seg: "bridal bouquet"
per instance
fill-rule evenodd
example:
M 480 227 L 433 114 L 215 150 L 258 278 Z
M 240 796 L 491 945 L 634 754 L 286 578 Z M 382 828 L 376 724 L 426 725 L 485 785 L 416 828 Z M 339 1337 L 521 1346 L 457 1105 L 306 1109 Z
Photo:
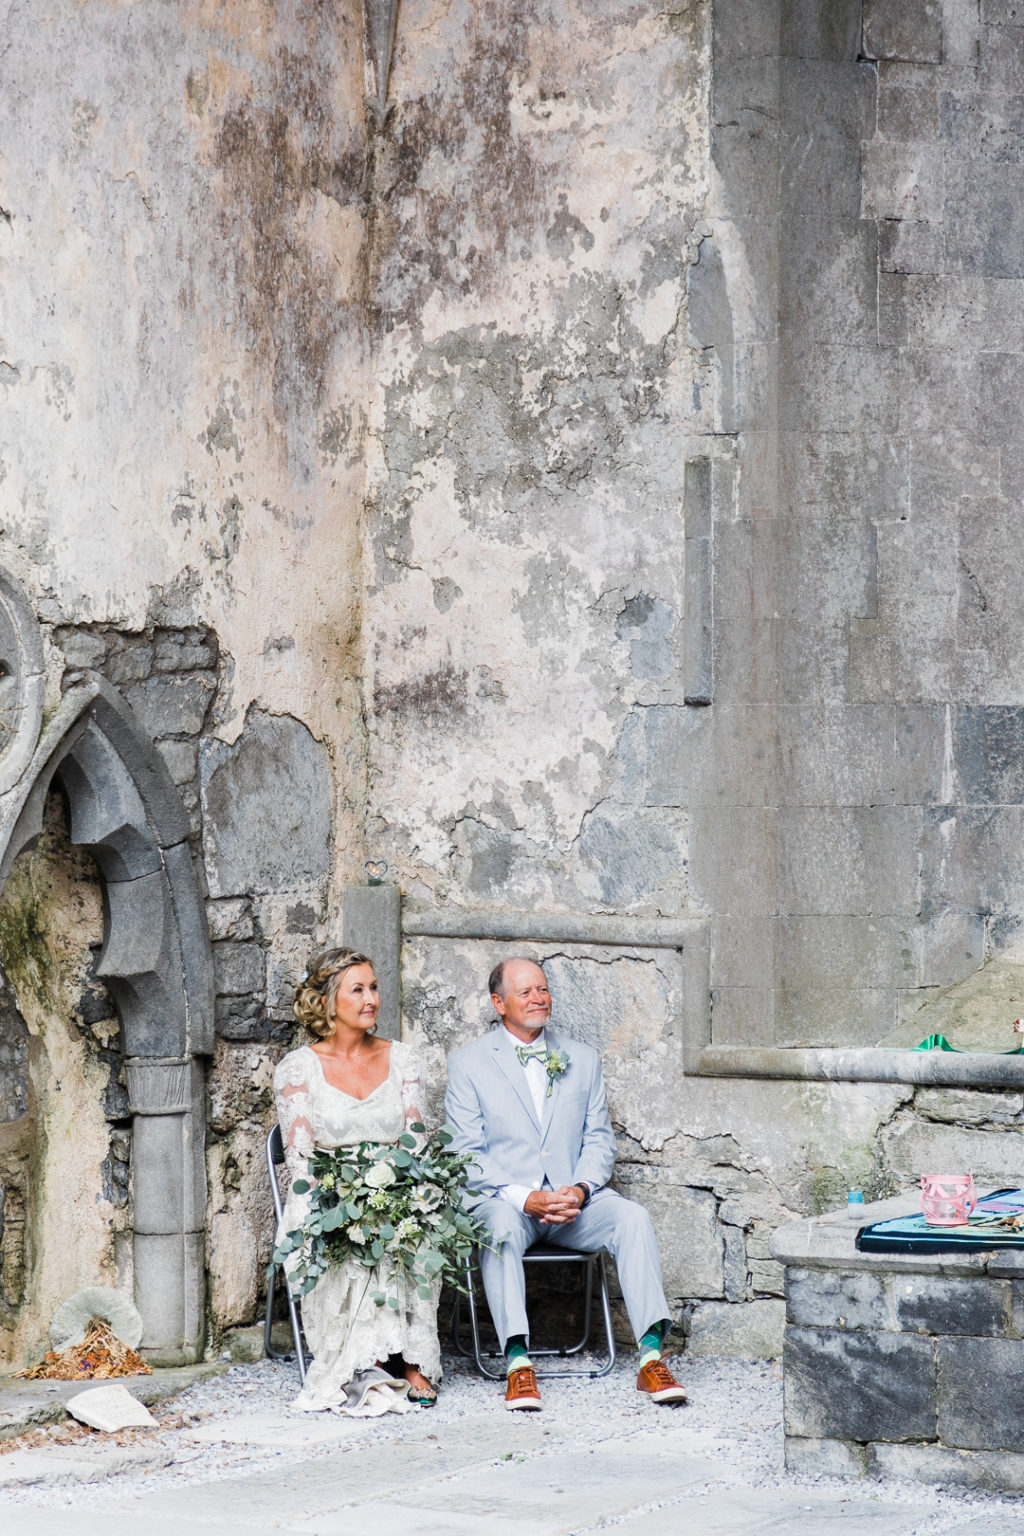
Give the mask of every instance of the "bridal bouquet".
M 465 1262 L 473 1247 L 488 1245 L 488 1232 L 482 1220 L 464 1211 L 460 1194 L 471 1158 L 451 1150 L 452 1133 L 445 1127 L 417 1151 L 424 1127 L 416 1124 L 394 1144 L 366 1142 L 329 1151 L 316 1148 L 308 1162 L 309 1180 L 296 1179 L 292 1190 L 309 1194 L 309 1209 L 300 1227 L 285 1234 L 272 1256 L 274 1265 L 295 1254 L 296 1258 L 288 1267 L 292 1292 L 300 1297 L 310 1291 L 329 1265 L 353 1260 L 368 1270 L 368 1286 L 376 1278 L 377 1288 L 369 1293 L 376 1304 L 399 1310 L 399 1299 L 387 1290 L 388 1276 L 416 1284 L 421 1299 L 429 1299 L 431 1284 L 441 1279 L 464 1291 Z

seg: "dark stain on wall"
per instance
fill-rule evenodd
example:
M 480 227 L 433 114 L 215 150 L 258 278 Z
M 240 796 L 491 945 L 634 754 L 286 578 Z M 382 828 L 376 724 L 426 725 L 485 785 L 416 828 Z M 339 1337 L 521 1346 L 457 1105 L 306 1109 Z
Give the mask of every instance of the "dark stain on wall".
M 223 251 L 231 269 L 228 280 L 256 342 L 273 372 L 274 408 L 280 420 L 317 411 L 328 387 L 333 344 L 346 323 L 344 308 L 337 303 L 333 253 L 316 244 L 305 227 L 311 194 L 319 193 L 342 206 L 362 207 L 366 153 L 361 141 L 341 145 L 334 101 L 336 58 L 331 18 L 318 20 L 319 37 L 302 56 L 283 49 L 274 61 L 272 78 L 224 113 L 215 142 L 214 161 L 226 184 L 220 201 Z

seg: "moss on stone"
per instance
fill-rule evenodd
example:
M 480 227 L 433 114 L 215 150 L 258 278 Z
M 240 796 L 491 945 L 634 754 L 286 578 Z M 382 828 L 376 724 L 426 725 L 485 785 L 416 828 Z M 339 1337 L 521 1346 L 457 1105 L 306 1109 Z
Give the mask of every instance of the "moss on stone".
M 23 996 L 30 994 L 41 1004 L 49 997 L 53 966 L 49 945 L 49 926 L 44 904 L 17 869 L 8 882 L 0 899 L 0 961 L 15 991 Z

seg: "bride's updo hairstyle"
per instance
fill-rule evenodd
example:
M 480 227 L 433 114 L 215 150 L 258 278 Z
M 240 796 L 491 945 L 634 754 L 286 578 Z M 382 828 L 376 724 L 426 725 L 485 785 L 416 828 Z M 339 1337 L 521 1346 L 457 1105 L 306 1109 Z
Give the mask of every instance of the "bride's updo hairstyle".
M 336 996 L 343 975 L 350 968 L 373 963 L 366 955 L 345 947 L 329 948 L 321 953 L 311 962 L 306 976 L 295 989 L 293 1008 L 296 1018 L 316 1038 L 322 1040 L 329 1038 L 334 1032 L 335 1026 L 332 1020 Z

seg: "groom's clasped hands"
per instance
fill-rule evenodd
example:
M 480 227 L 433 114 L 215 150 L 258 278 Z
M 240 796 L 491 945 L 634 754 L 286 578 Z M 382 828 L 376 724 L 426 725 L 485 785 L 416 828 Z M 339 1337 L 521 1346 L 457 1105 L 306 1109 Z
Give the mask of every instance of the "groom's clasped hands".
M 583 1204 L 582 1190 L 577 1186 L 564 1186 L 554 1190 L 535 1190 L 530 1192 L 524 1204 L 524 1211 L 544 1225 L 565 1225 L 575 1220 Z

